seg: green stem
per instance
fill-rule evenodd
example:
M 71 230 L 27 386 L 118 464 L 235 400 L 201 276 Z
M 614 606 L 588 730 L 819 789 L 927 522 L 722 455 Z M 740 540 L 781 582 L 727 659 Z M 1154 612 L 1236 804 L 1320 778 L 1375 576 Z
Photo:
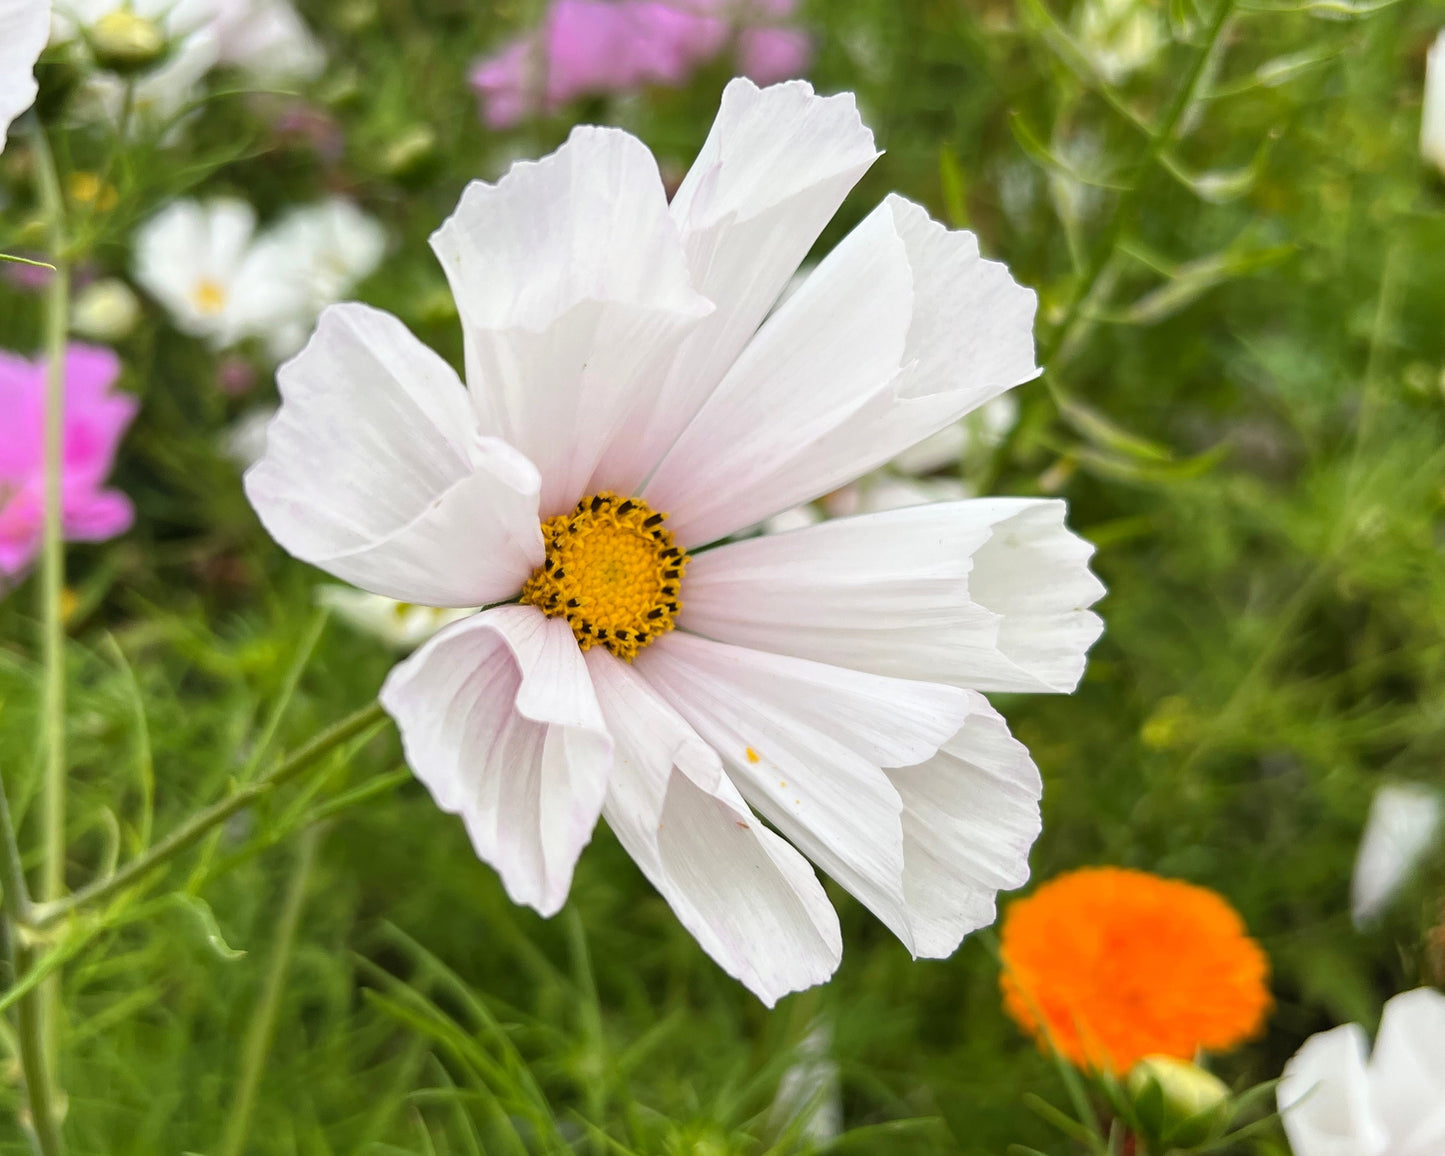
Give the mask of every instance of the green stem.
M 38 929 L 50 925 L 70 913 L 102 902 L 162 867 L 232 815 L 298 775 L 337 747 L 381 721 L 385 716 L 380 703 L 372 703 L 317 735 L 295 753 L 283 759 L 266 775 L 240 787 L 231 795 L 198 812 L 143 854 L 130 861 L 111 875 L 57 901 L 37 906 L 29 925 Z
M 220 1150 L 222 1156 L 241 1156 L 245 1147 L 257 1091 L 273 1037 L 277 1015 L 293 945 L 309 885 L 321 828 L 310 828 L 302 835 L 296 867 L 278 924 L 272 957 L 261 996 L 247 1034 L 243 1056 L 242 1072 Z
M 57 1093 L 50 1080 L 43 1027 L 43 1003 L 41 991 L 34 991 L 19 1001 L 16 1011 L 16 1043 L 22 1070 L 29 1117 L 27 1130 L 38 1156 L 63 1156 L 64 1146 L 59 1124 Z M 3 885 L 3 909 L 6 921 L 6 939 L 12 975 L 16 979 L 29 972 L 34 963 L 35 952 L 26 942 L 23 927 L 30 915 L 31 904 L 6 793 L 0 783 L 0 881 Z

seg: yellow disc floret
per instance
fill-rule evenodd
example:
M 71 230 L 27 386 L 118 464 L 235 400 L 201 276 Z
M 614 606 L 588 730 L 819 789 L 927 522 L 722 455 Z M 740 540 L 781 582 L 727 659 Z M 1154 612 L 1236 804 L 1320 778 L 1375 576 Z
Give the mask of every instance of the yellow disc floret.
M 688 557 L 662 525 L 666 515 L 655 511 L 639 498 L 623 498 L 606 490 L 582 499 L 572 512 L 542 522 L 546 561 L 524 584 L 520 601 L 536 606 L 548 617 L 565 617 L 583 651 L 599 645 L 630 662 L 641 648 L 672 629 L 681 607 L 679 592 Z

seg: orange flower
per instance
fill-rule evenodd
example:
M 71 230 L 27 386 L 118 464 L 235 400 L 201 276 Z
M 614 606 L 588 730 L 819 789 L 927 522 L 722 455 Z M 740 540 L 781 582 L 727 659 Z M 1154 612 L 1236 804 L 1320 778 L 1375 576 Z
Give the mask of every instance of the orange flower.
M 1272 1003 L 1267 987 L 1268 961 L 1234 909 L 1217 892 L 1134 870 L 1105 867 L 1078 870 L 1058 877 L 1008 908 L 1000 936 L 1004 970 L 1001 981 L 1006 1011 L 1046 1049 L 1045 1025 L 1055 1047 L 1076 1065 L 1124 1072 L 1145 1055 L 1163 1055 L 1190 1060 L 1199 1049 L 1221 1051 L 1236 1045 L 1258 1032 Z

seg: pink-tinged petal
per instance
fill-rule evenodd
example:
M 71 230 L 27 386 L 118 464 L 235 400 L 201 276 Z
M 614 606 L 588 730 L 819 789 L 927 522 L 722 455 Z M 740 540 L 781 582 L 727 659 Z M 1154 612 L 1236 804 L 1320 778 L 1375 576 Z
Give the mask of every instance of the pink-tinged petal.
M 0 351 L 0 411 L 7 419 L 0 431 L 0 491 L 22 483 L 40 468 L 43 458 L 43 408 L 45 387 L 43 369 L 33 361 Z
M 904 882 L 903 803 L 883 768 L 915 765 L 929 759 L 958 731 L 974 706 L 967 693 L 950 687 L 883 678 L 807 661 L 730 646 L 676 631 L 643 650 L 635 664 L 644 677 L 722 757 L 747 800 L 795 846 L 873 911 L 912 950 L 916 950 Z
M 754 27 L 741 30 L 738 38 L 737 57 L 739 72 L 759 84 L 770 84 L 800 76 L 807 71 L 812 59 L 812 42 L 807 33 L 795 28 L 769 27 Z
M 811 867 L 797 851 L 759 822 L 725 774 L 718 757 L 633 669 L 599 648 L 585 657 L 615 749 L 613 773 L 603 813 L 618 838 L 700 945 L 725 970 L 771 1007 L 781 996 L 825 981 L 836 969 L 843 951 L 837 917 Z
M 110 539 L 127 531 L 134 521 L 134 508 L 129 498 L 121 492 L 113 490 L 90 490 L 73 495 L 67 494 L 63 503 L 63 533 L 67 540 L 96 542 Z
M 497 870 L 510 897 L 550 917 L 564 904 L 578 856 L 590 838 L 603 803 L 612 762 L 612 748 L 583 659 L 564 619 L 546 618 L 533 608 L 513 605 L 485 611 L 445 629 L 392 671 L 381 690 L 380 701 L 399 726 L 408 763 L 444 811 L 461 815 L 478 856 Z
M 948 231 L 910 202 L 892 195 L 833 251 L 767 321 L 650 480 L 643 494 L 655 508 L 669 511 L 674 534 L 686 545 L 712 541 L 832 490 L 881 464 L 1009 388 L 1035 376 L 1032 333 L 1035 295 L 1014 283 L 1003 266 L 980 259 L 972 234 Z
M 109 474 L 121 439 L 139 408 L 139 401 L 131 395 L 113 390 L 121 369 L 119 357 L 107 348 L 73 344 L 68 347 L 65 366 L 64 473 L 67 483 L 97 485 Z
M 464 390 L 451 368 L 392 316 L 359 304 L 328 308 L 306 350 L 281 368 L 278 379 L 283 405 L 268 430 L 266 455 L 244 476 L 248 496 L 272 536 L 292 554 L 360 587 L 403 601 L 458 607 L 483 605 L 512 596 L 544 557 L 536 507 L 539 481 L 532 463 L 504 443 L 478 436 Z
M 1386 1003 L 1369 1068 L 1369 1081 L 1376 1113 L 1392 1137 L 1391 1156 L 1434 1156 L 1445 1151 L 1445 995 L 1431 988 L 1419 988 L 1394 997 Z
M 494 55 L 478 63 L 471 73 L 470 82 L 480 99 L 484 124 L 491 128 L 503 130 L 518 124 L 539 105 L 545 67 L 537 39 L 530 37 L 509 43 Z
M 1070 691 L 1078 683 L 1088 649 L 1103 628 L 1099 617 L 1086 609 L 1104 590 L 1086 567 L 1093 548 L 1065 528 L 1063 501 L 1028 499 L 981 499 L 937 503 L 848 518 L 731 543 L 697 554 L 689 564 L 680 624 L 686 630 L 722 641 L 887 675 L 992 691 Z
M 473 181 L 450 219 L 431 237 L 446 272 L 464 323 L 469 388 L 484 432 L 514 445 L 536 464 L 542 476 L 541 516 L 557 514 L 577 502 L 607 442 L 622 432 L 633 403 L 665 376 L 682 340 L 713 307 L 693 290 L 654 159 L 642 143 L 618 129 L 576 128 L 564 146 L 542 161 L 516 164 L 495 186 Z
M 6 490 L 0 481 L 0 576 L 15 580 L 27 570 L 39 552 L 42 534 L 43 512 L 37 493 L 29 489 Z M 8 583 L 0 583 L 1 592 Z
M 746 79 L 736 79 L 726 86 L 716 120 L 697 158 L 672 201 L 670 211 L 680 233 L 693 285 L 718 306 L 693 332 L 671 370 L 638 403 L 625 428 L 608 448 L 591 486 L 630 492 L 642 483 L 702 407 L 752 337 L 844 197 L 879 155 L 850 94 L 821 98 L 803 81 L 762 90 Z
M 1277 1104 L 1294 1156 L 1386 1156 L 1390 1137 L 1373 1107 L 1366 1066 L 1367 1041 L 1359 1025 L 1349 1024 L 1312 1036 L 1286 1065 L 1276 1090 Z
M 1040 831 L 1041 778 L 1025 747 L 1011 737 L 1005 722 L 980 695 L 971 695 L 973 711 L 960 730 L 932 759 L 914 766 L 886 771 L 903 802 L 905 889 L 916 955 L 938 959 L 952 954 L 966 934 L 994 923 L 997 892 L 1022 887 L 1029 877 L 1028 854 Z

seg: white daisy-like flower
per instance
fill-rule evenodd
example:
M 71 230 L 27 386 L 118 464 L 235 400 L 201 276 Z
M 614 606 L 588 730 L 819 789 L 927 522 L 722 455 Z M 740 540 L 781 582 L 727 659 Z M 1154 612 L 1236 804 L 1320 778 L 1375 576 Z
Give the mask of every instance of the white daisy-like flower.
M 1386 1003 L 1372 1054 L 1365 1034 L 1358 1024 L 1349 1024 L 1311 1036 L 1288 1063 L 1276 1088 L 1277 1102 L 1294 1156 L 1436 1156 L 1445 1151 L 1445 995 L 1425 987 L 1396 996 Z
M 316 597 L 319 604 L 332 610 L 347 624 L 398 651 L 410 651 L 433 636 L 442 628 L 473 614 L 476 608 L 447 609 L 405 603 L 346 586 L 328 585 L 319 588 Z
M 1445 29 L 1437 35 L 1427 55 L 1420 138 L 1420 150 L 1423 157 L 1445 173 Z
M 358 284 L 378 268 L 386 250 L 387 236 L 379 222 L 344 197 L 334 196 L 316 204 L 294 208 L 282 216 L 258 241 L 262 262 L 270 269 L 284 270 L 289 282 L 285 292 L 287 301 L 298 301 L 297 311 L 272 328 L 266 336 L 271 355 L 280 360 L 299 352 L 323 308 L 340 301 Z
M 1419 783 L 1393 783 L 1382 786 L 1374 797 L 1358 850 L 1351 882 L 1351 913 L 1355 927 L 1364 927 L 1379 917 L 1419 865 L 1435 842 L 1442 822 L 1442 799 L 1438 791 Z
M 177 328 L 220 349 L 252 335 L 269 336 L 274 329 L 312 315 L 295 261 L 303 257 L 276 246 L 257 243 L 255 211 L 245 202 L 231 198 L 218 198 L 205 203 L 185 199 L 173 202 L 140 228 L 134 240 L 134 279 L 166 308 Z
M 862 475 L 1013 386 L 1033 378 L 1033 294 L 914 204 L 890 196 L 837 247 L 783 306 L 771 309 L 803 257 L 877 153 L 850 94 L 820 99 L 801 81 L 765 89 L 734 79 L 699 157 L 669 206 L 655 161 L 642 143 L 619 129 L 579 127 L 557 153 L 470 188 L 432 241 L 456 296 L 465 338 L 466 382 L 392 316 L 353 303 L 328 308 L 307 348 L 278 374 L 283 404 L 245 488 L 268 530 L 293 554 L 352 584 L 411 604 L 490 607 L 440 632 L 388 676 L 380 700 L 399 725 L 408 762 L 442 808 L 460 815 L 478 855 L 497 869 L 510 896 L 548 916 L 564 903 L 578 856 L 601 815 L 707 953 L 768 1003 L 831 976 L 842 954 L 838 919 L 807 859 L 855 894 L 918 956 L 948 956 L 966 933 L 993 920 L 996 891 L 1022 885 L 1039 823 L 1039 773 L 981 690 L 1072 690 L 1102 624 L 1087 608 L 1103 591 L 1086 566 L 1092 548 L 1065 529 L 1062 502 L 1000 499 L 942 503 L 733 541 L 732 536 Z
M 38 90 L 34 75 L 34 66 L 47 41 L 51 18 L 49 0 L 0 0 L 0 152 L 4 149 L 10 124 L 34 102 Z

